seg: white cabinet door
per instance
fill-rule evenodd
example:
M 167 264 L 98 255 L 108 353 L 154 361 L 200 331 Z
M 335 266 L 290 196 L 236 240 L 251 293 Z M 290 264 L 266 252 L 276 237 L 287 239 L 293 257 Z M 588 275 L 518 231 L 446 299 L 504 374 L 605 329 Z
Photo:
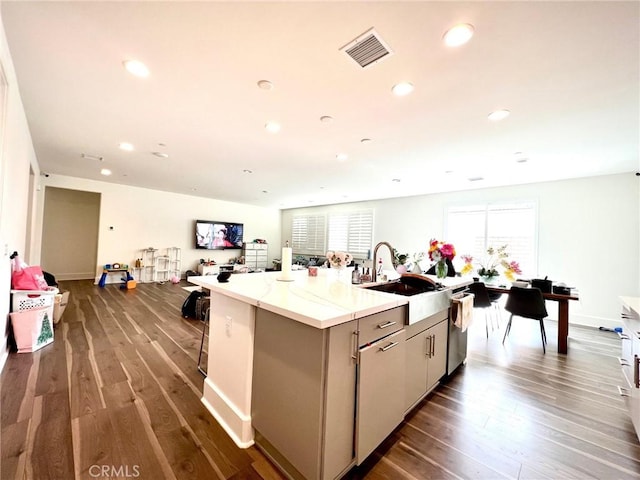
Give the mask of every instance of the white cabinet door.
M 358 398 L 356 409 L 356 449 L 358 466 L 402 421 L 404 416 L 405 360 L 405 330 L 401 330 L 361 349 L 359 353 L 359 368 L 357 394 Z

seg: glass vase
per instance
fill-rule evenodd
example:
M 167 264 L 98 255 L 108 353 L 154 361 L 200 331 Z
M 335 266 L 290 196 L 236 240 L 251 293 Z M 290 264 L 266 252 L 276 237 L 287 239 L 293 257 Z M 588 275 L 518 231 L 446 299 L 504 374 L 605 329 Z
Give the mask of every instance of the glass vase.
M 437 279 L 443 279 L 447 277 L 448 269 L 448 267 L 446 262 L 447 261 L 441 260 L 436 263 L 435 270 Z

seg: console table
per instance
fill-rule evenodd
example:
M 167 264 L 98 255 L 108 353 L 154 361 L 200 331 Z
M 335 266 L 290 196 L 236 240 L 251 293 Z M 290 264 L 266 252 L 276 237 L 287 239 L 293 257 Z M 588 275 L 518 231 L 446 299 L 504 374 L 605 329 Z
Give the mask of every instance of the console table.
M 569 300 L 579 300 L 578 295 L 573 293 L 569 295 L 563 295 L 551 293 L 543 293 L 543 296 L 546 300 L 550 300 L 558 302 L 558 335 L 557 339 L 558 347 L 558 353 L 566 354 L 568 350 L 568 341 L 567 343 L 569 328 Z M 505 287 L 486 285 L 488 291 L 495 293 L 508 294 L 510 289 Z

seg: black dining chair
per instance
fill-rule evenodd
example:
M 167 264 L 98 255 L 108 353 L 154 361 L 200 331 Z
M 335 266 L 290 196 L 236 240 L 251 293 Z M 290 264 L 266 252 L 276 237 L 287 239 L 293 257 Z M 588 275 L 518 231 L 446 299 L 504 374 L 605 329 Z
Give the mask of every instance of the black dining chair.
M 469 292 L 474 294 L 474 309 L 479 308 L 483 309 L 485 318 L 485 326 L 487 339 L 489 334 L 489 312 L 499 327 L 500 307 L 498 303 L 500 296 L 492 299 L 484 283 L 482 282 L 472 282 L 468 287 Z M 492 320 L 491 325 L 493 331 L 494 327 L 494 323 Z
M 543 353 L 546 353 L 546 346 L 547 340 L 544 325 L 544 318 L 548 316 L 544 298 L 540 289 L 536 288 L 529 288 L 511 287 L 507 299 L 505 310 L 511 313 L 502 342 L 503 344 L 510 331 L 513 317 L 518 316 L 539 321 L 543 349 Z

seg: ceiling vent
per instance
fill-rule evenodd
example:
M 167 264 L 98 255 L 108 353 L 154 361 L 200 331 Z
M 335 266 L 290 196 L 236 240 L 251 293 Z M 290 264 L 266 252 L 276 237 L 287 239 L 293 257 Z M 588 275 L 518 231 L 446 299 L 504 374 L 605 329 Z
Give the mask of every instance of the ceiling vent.
M 360 67 L 365 68 L 371 66 L 393 54 L 393 52 L 386 43 L 372 27 L 367 31 L 340 49 L 343 52 L 356 62 Z

